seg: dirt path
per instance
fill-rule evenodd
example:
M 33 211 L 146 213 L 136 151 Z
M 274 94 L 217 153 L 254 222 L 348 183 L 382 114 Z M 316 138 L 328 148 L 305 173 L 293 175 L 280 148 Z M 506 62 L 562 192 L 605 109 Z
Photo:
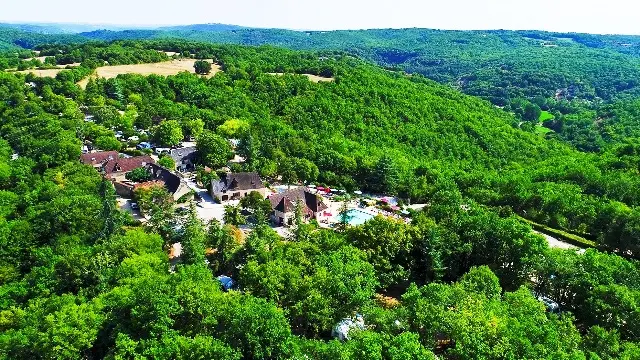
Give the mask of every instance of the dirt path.
M 561 241 L 549 235 L 533 230 L 533 232 L 544 237 L 547 241 L 549 245 L 549 247 L 553 248 L 568 249 L 578 249 L 578 247 L 574 245 Z

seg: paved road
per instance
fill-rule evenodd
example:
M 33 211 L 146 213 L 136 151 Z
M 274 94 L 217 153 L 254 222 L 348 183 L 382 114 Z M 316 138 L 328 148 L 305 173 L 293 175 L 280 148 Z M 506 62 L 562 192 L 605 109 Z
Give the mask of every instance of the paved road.
M 549 245 L 549 247 L 553 248 L 570 249 L 578 249 L 578 247 L 574 245 L 561 241 L 549 235 L 533 230 L 533 232 L 542 236 L 546 239 Z
M 143 223 L 147 221 L 147 219 L 142 216 L 141 215 L 139 211 L 140 210 L 134 210 L 131 205 L 133 201 L 131 199 L 127 199 L 119 197 L 117 197 L 117 203 L 120 209 L 131 214 L 133 218 Z
M 206 223 L 212 219 L 216 219 L 221 223 L 223 223 L 224 213 L 224 205 L 215 202 L 215 201 L 206 189 L 199 188 L 195 182 L 189 178 L 185 178 L 185 181 L 188 187 L 195 191 L 202 200 L 196 208 L 198 215 L 198 217 Z
M 199 188 L 195 181 L 187 177 L 184 178 L 184 179 L 188 187 L 190 188 L 197 193 L 200 198 L 207 204 L 215 204 L 215 202 L 206 189 Z

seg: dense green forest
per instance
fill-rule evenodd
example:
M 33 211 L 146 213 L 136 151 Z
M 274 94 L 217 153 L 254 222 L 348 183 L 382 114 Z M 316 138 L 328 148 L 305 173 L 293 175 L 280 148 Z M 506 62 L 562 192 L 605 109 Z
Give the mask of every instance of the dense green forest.
M 436 359 L 580 359 L 640 359 L 640 263 L 640 217 L 637 155 L 632 144 L 599 154 L 580 152 L 564 143 L 523 129 L 517 116 L 424 77 L 380 68 L 341 52 L 302 52 L 266 47 L 222 46 L 173 40 L 41 45 L 37 48 L 60 64 L 80 62 L 80 68 L 62 71 L 53 79 L 0 71 L 0 359 L 176 359 Z M 246 239 L 231 224 L 201 224 L 193 209 L 181 215 L 161 201 L 154 205 L 151 220 L 143 226 L 116 208 L 114 189 L 97 171 L 78 162 L 83 141 L 89 140 L 105 149 L 120 150 L 115 130 L 127 135 L 148 129 L 159 143 L 173 143 L 173 133 L 197 135 L 204 165 L 220 168 L 228 157 L 217 153 L 226 138 L 241 139 L 237 151 L 248 160 L 236 170 L 258 171 L 267 181 L 278 178 L 289 183 L 308 182 L 398 195 L 404 201 L 429 203 L 423 211 L 413 213 L 411 223 L 378 217 L 362 226 L 333 231 L 299 223 L 291 238 L 283 239 L 259 219 Z M 113 79 L 91 79 L 84 90 L 75 84 L 99 66 L 167 60 L 163 50 L 215 61 L 223 70 L 210 78 L 184 72 L 172 77 L 123 75 Z M 581 253 L 549 249 L 545 241 L 515 215 L 594 239 L 598 247 Z M 331 340 L 331 330 L 342 318 L 363 314 L 367 328 L 352 333 L 348 341 Z M 182 261 L 172 271 L 166 250 L 178 240 L 183 247 Z M 215 276 L 228 274 L 238 281 L 238 290 L 223 292 Z M 562 312 L 548 312 L 538 294 L 556 300 Z M 334 77 L 332 82 L 313 83 L 299 73 Z M 612 108 L 609 116 L 634 116 L 632 106 L 625 112 Z M 383 301 L 380 295 L 396 297 L 397 303 Z M 2 59 L 15 62 L 16 55 L 10 52 Z M 94 122 L 83 121 L 86 114 L 94 116 Z
M 393 29 L 317 32 L 302 32 L 272 29 L 228 29 L 205 25 L 154 30 L 96 31 L 79 35 L 94 40 L 154 39 L 178 38 L 190 40 L 251 45 L 271 45 L 302 50 L 341 50 L 385 66 L 423 75 L 439 82 L 455 85 L 466 93 L 484 97 L 499 105 L 504 105 L 516 98 L 553 97 L 559 89 L 567 89 L 568 96 L 591 100 L 597 98 L 608 100 L 623 92 L 635 92 L 638 84 L 638 72 L 640 63 L 635 57 L 640 44 L 640 38 L 631 36 L 605 36 L 581 34 L 561 34 L 532 31 L 450 31 L 419 29 Z
M 623 93 L 635 93 L 638 82 L 639 63 L 637 59 L 640 37 L 552 33 L 536 31 L 452 31 L 421 29 L 389 29 L 346 31 L 293 31 L 274 29 L 253 29 L 213 24 L 163 28 L 155 30 L 95 31 L 76 34 L 54 35 L 31 31 L 31 27 L 4 25 L 0 30 L 0 40 L 7 44 L 30 48 L 43 43 L 62 42 L 158 39 L 177 39 L 250 45 L 271 45 L 302 50 L 340 50 L 385 66 L 423 75 L 434 80 L 459 87 L 463 92 L 484 97 L 499 105 L 504 105 L 517 98 L 554 97 L 557 90 L 566 89 L 568 97 L 590 100 L 597 99 L 609 100 Z
M 301 50 L 340 51 L 378 64 L 389 69 L 418 74 L 487 100 L 516 114 L 525 130 L 565 141 L 581 151 L 596 152 L 616 151 L 613 147 L 630 142 L 628 132 L 636 134 L 637 122 L 625 120 L 625 109 L 611 112 L 611 108 L 624 107 L 637 96 L 640 82 L 640 38 L 636 36 L 549 33 L 537 31 L 451 31 L 420 29 L 389 29 L 346 31 L 293 31 L 274 29 L 253 29 L 219 24 L 180 26 L 146 30 L 127 30 L 121 31 L 99 30 L 69 35 L 70 28 L 64 26 L 4 25 L 0 28 L 0 49 L 14 49 L 31 48 L 47 43 L 71 43 L 101 40 L 184 39 L 188 40 L 251 45 L 271 45 Z M 620 127 L 625 127 L 624 133 L 618 133 Z M 52 35 L 57 31 L 64 34 Z
M 235 43 L 249 45 L 272 45 L 302 50 L 338 50 L 376 63 L 387 68 L 421 75 L 460 90 L 464 93 L 481 97 L 516 114 L 525 123 L 523 128 L 566 141 L 581 151 L 604 152 L 621 142 L 615 126 L 606 128 L 600 121 L 599 113 L 611 106 L 617 107 L 638 96 L 638 85 L 640 81 L 639 37 L 552 33 L 535 31 L 448 31 L 420 29 L 302 32 L 266 29 L 230 29 L 202 26 L 192 26 L 154 30 L 117 32 L 113 31 L 96 31 L 81 35 L 91 39 L 107 40 L 124 39 L 152 39 L 175 38 L 222 43 Z M 631 123 L 613 113 L 608 122 L 618 124 L 628 130 L 637 128 L 637 122 Z M 546 118 L 539 115 L 541 110 L 549 114 Z

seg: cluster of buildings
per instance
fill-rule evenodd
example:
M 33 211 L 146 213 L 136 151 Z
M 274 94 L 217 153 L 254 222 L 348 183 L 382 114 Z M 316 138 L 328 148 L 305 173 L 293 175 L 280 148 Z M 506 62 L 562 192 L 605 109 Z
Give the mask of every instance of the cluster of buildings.
M 285 191 L 281 193 L 273 194 L 268 197 L 271 204 L 272 210 L 271 219 L 274 224 L 284 226 L 291 225 L 295 217 L 296 204 L 299 204 L 303 216 L 306 221 L 314 219 L 320 222 L 324 221 L 330 214 L 325 211 L 328 207 L 323 200 L 323 198 L 317 195 L 307 188 L 302 187 Z M 238 200 L 252 192 L 258 192 L 265 198 L 267 190 L 258 174 L 253 172 L 247 172 L 245 173 L 232 173 L 224 175 L 218 180 L 213 181 L 211 187 L 211 194 L 216 198 L 223 202 L 231 200 Z
M 113 183 L 117 194 L 130 199 L 137 188 L 153 185 L 163 185 L 176 200 L 191 191 L 182 177 L 178 173 L 158 165 L 152 157 L 147 155 L 130 157 L 120 154 L 115 151 L 104 151 L 92 153 L 81 154 L 81 162 L 94 167 Z M 321 196 L 317 195 L 317 191 L 302 186 L 268 196 L 272 209 L 271 219 L 274 224 L 281 226 L 291 225 L 294 220 L 297 206 L 300 206 L 301 213 L 306 221 L 314 219 L 320 222 L 326 221 L 331 214 L 327 212 L 328 207 Z M 263 198 L 267 197 L 267 188 L 258 174 L 254 172 L 243 172 L 239 173 L 227 173 L 220 178 L 212 181 L 209 189 L 212 196 L 223 204 L 228 201 L 239 200 L 253 192 L 258 192 Z M 179 172 L 186 172 L 194 169 L 196 153 L 195 146 L 177 149 L 168 149 L 168 153 L 174 161 Z M 138 168 L 145 168 L 151 175 L 151 180 L 146 182 L 138 183 L 128 180 L 125 175 Z
M 163 185 L 175 200 L 190 192 L 190 188 L 186 184 L 183 179 L 172 171 L 157 164 L 154 159 L 147 155 L 131 157 L 125 157 L 115 151 L 104 151 L 102 152 L 82 154 L 80 160 L 83 163 L 94 167 L 113 183 L 117 194 L 126 198 L 131 198 L 136 188 L 154 185 Z M 136 183 L 126 179 L 126 174 L 138 168 L 145 168 L 151 175 L 151 180 L 143 183 Z

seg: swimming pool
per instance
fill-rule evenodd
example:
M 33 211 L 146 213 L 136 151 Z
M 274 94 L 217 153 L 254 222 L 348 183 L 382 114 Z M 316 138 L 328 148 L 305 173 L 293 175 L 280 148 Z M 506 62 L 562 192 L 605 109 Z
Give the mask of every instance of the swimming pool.
M 365 223 L 367 221 L 375 217 L 371 214 L 357 209 L 351 209 L 347 211 L 348 216 L 350 217 L 349 222 L 350 225 L 355 226 L 361 225 Z

